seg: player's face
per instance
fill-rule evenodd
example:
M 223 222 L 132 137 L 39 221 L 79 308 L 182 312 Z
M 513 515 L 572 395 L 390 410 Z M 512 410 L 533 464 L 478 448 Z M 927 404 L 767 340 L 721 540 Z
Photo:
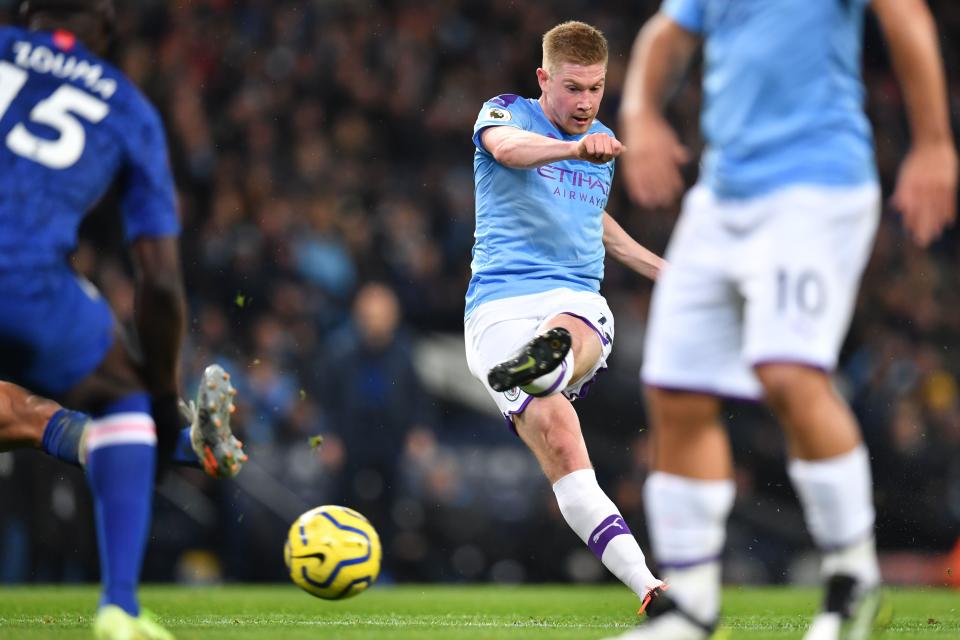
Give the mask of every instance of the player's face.
M 604 93 L 606 70 L 606 64 L 582 65 L 564 62 L 556 65 L 553 74 L 542 68 L 537 68 L 537 75 L 542 92 L 541 103 L 545 113 L 556 126 L 569 135 L 583 134 L 588 131 L 595 118 Z

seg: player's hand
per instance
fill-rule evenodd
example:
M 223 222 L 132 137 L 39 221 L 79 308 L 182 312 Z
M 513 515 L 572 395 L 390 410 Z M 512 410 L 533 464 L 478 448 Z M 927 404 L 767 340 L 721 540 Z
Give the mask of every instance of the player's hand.
M 636 116 L 627 126 L 628 133 L 622 171 L 629 196 L 638 204 L 648 208 L 665 207 L 674 203 L 685 187 L 680 168 L 691 159 L 689 152 L 678 140 L 673 130 L 665 120 L 658 116 Z
M 584 160 L 597 164 L 604 164 L 612 160 L 620 155 L 624 149 L 623 145 L 619 140 L 605 133 L 596 133 L 587 135 L 580 139 L 577 145 L 576 154 L 577 159 Z
M 956 151 L 951 143 L 915 146 L 907 155 L 901 167 L 895 190 L 891 202 L 901 213 L 905 227 L 919 246 L 925 247 L 938 238 L 946 227 L 952 224 L 956 216 L 956 207 L 958 172 L 958 161 Z

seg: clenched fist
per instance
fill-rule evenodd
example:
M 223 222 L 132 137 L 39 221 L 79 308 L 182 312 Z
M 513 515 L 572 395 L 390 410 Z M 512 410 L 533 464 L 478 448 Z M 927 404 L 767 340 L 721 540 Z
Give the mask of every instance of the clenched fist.
M 605 133 L 595 133 L 584 136 L 578 143 L 577 148 L 577 158 L 579 159 L 598 164 L 604 164 L 617 157 L 622 153 L 625 148 L 623 144 L 615 138 Z

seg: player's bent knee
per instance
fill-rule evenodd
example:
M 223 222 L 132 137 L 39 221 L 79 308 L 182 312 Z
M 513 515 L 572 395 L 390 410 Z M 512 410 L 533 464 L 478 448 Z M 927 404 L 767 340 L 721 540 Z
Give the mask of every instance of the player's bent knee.
M 544 322 L 540 329 L 555 327 L 563 327 L 571 333 L 572 345 L 571 351 L 575 354 L 576 359 L 573 380 L 577 380 L 594 366 L 603 355 L 603 346 L 596 331 L 581 318 L 567 313 L 560 313 Z

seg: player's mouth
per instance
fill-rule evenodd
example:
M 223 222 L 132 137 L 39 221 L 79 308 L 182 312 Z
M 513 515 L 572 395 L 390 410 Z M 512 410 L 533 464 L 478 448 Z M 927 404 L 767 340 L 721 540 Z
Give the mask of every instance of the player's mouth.
M 588 126 L 591 122 L 593 120 L 592 116 L 585 116 L 575 115 L 571 117 L 577 125 L 581 126 Z

